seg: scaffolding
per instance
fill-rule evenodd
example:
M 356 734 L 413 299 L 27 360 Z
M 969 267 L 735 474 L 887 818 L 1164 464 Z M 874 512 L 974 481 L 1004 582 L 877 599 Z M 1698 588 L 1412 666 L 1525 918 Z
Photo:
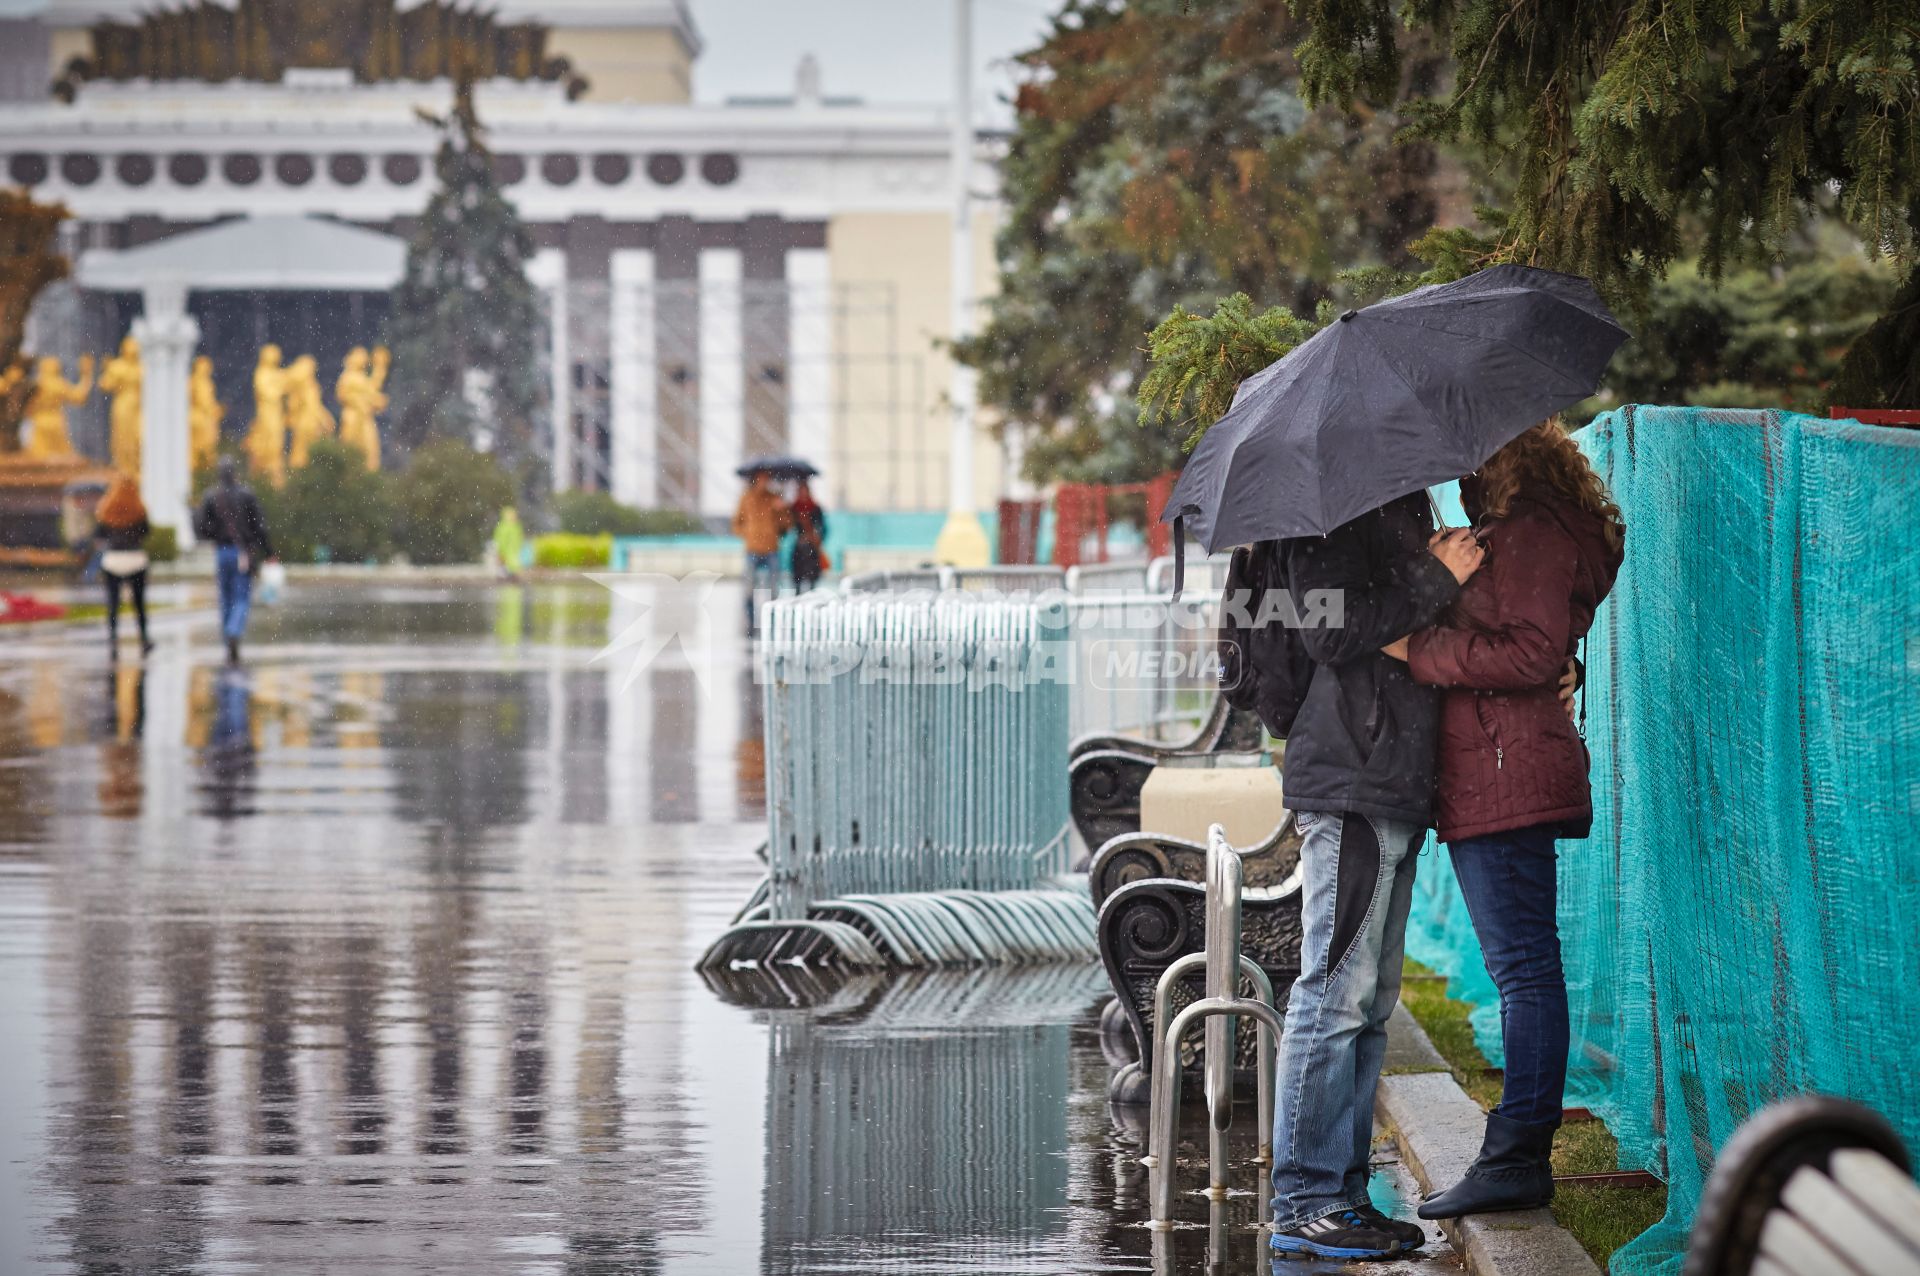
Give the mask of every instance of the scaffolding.
M 620 280 L 571 281 L 548 295 L 548 315 L 564 315 L 565 342 L 542 341 L 543 348 L 562 347 L 565 395 L 556 395 L 556 485 L 595 491 L 643 491 L 648 506 L 712 514 L 719 502 L 702 488 L 724 480 L 729 505 L 733 496 L 732 471 L 746 455 L 799 451 L 823 470 L 821 497 L 830 508 L 938 509 L 944 499 L 946 458 L 939 404 L 930 387 L 931 345 L 904 331 L 896 287 L 890 283 L 811 284 L 778 280 Z M 636 445 L 645 473 L 622 483 L 620 447 Z

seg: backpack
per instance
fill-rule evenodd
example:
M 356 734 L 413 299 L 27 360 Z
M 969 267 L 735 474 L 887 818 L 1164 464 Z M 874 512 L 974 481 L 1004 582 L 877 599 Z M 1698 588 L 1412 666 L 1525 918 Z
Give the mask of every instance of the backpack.
M 1314 668 L 1296 626 L 1271 620 L 1265 625 L 1257 624 L 1267 591 L 1288 589 L 1280 541 L 1269 540 L 1233 550 L 1224 586 L 1217 639 L 1220 691 L 1232 708 L 1257 714 L 1271 736 L 1286 738 L 1307 694 Z M 1243 606 L 1238 613 L 1228 608 L 1238 591 Z M 1291 616 L 1290 605 L 1282 611 Z

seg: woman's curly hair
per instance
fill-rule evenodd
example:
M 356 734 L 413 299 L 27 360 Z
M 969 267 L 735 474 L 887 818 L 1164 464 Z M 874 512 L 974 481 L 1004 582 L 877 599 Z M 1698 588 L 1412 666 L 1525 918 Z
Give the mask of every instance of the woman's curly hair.
M 1462 484 L 1463 501 L 1474 518 L 1505 518 L 1515 497 L 1572 503 L 1601 519 L 1608 548 L 1618 551 L 1624 539 L 1624 518 L 1603 482 L 1569 434 L 1558 413 L 1532 427 L 1505 445 Z

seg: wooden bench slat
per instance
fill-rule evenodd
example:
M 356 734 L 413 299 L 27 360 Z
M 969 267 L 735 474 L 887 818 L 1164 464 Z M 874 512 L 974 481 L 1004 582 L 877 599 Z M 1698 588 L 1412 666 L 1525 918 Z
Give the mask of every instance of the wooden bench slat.
M 1862 1208 L 1858 1200 L 1817 1167 L 1805 1166 L 1794 1173 L 1781 1193 L 1782 1204 L 1832 1248 L 1864 1271 L 1880 1276 L 1920 1271 L 1920 1259 L 1899 1235 L 1889 1230 L 1874 1214 Z
M 1920 1253 L 1920 1187 L 1878 1153 L 1860 1149 L 1843 1149 L 1835 1152 L 1831 1159 L 1830 1171 L 1835 1181 L 1889 1230 L 1900 1236 L 1916 1253 Z
M 1759 1253 L 1772 1259 L 1788 1271 L 1799 1276 L 1880 1276 L 1880 1274 L 1857 1267 L 1845 1256 L 1836 1252 L 1794 1215 L 1777 1210 L 1769 1215 L 1761 1230 L 1759 1241 Z

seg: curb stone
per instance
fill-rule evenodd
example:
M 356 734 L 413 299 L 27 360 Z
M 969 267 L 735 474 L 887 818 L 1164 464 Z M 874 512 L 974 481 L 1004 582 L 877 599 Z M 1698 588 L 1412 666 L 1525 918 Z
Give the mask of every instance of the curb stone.
M 1404 1163 L 1424 1191 L 1430 1192 L 1457 1181 L 1478 1153 L 1486 1121 L 1482 1108 L 1460 1088 L 1415 1020 L 1400 1005 L 1389 1025 L 1389 1059 L 1401 1065 L 1401 1071 L 1380 1078 L 1375 1117 L 1392 1131 Z M 1601 1276 L 1599 1267 L 1547 1208 L 1441 1220 L 1441 1227 L 1473 1276 Z M 1419 1071 L 1411 1069 L 1430 1060 L 1435 1066 Z

